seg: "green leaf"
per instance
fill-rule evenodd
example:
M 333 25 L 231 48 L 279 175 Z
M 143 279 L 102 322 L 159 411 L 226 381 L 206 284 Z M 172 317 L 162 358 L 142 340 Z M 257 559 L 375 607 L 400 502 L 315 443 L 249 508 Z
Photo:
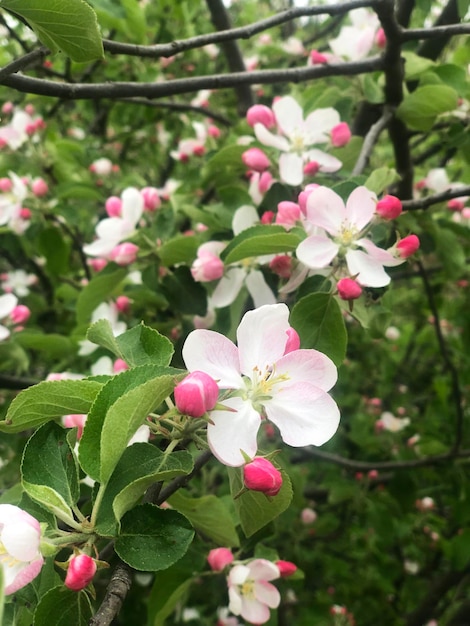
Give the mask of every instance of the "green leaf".
M 345 357 L 347 342 L 347 334 L 341 310 L 335 298 L 328 294 L 314 293 L 300 299 L 294 306 L 291 312 L 290 322 L 300 336 L 302 348 L 315 348 L 330 357 L 337 366 L 341 365 Z
M 435 62 L 429 59 L 420 56 L 410 51 L 403 51 L 402 55 L 405 60 L 405 64 L 404 66 L 405 72 L 405 76 L 407 80 L 411 80 L 419 78 L 419 76 L 435 66 Z
M 98 382 L 84 379 L 77 380 L 44 381 L 21 392 L 13 401 L 9 407 L 5 420 L 0 423 L 0 430 L 11 433 L 21 432 L 26 429 L 37 427 L 51 420 L 56 419 L 68 414 L 87 414 L 94 400 L 103 385 Z
M 90 281 L 80 294 L 77 300 L 77 321 L 79 325 L 88 323 L 94 310 L 114 292 L 119 289 L 121 283 L 127 275 L 127 270 L 124 268 L 120 268 L 113 264 L 110 264 Z
M 397 116 L 412 129 L 426 131 L 431 129 L 437 116 L 443 113 L 457 109 L 458 95 L 456 91 L 450 87 L 443 85 L 425 85 L 417 89 L 408 95 L 399 106 L 397 110 Z
M 283 483 L 280 491 L 276 496 L 268 498 L 265 494 L 253 491 L 247 491 L 234 500 L 235 507 L 239 515 L 242 528 L 246 536 L 250 537 L 277 517 L 289 507 L 293 496 L 292 488 L 290 480 L 286 473 L 282 471 Z M 227 468 L 230 481 L 230 486 L 232 497 L 237 496 L 244 487 L 241 468 Z
M 470 529 L 464 529 L 457 535 L 456 535 L 450 540 L 448 550 L 449 556 L 453 567 L 458 570 L 461 570 L 468 566 L 470 559 Z
M 169 500 L 171 506 L 187 517 L 195 529 L 210 538 L 217 544 L 221 546 L 234 547 L 239 547 L 239 540 L 233 520 L 229 512 L 220 499 L 213 495 L 208 495 L 198 498 L 192 498 L 185 496 L 181 491 L 177 491 Z
M 166 569 L 181 558 L 187 551 L 194 536 L 194 531 L 186 518 L 176 511 L 162 509 L 150 504 L 143 504 L 126 513 L 121 521 L 121 535 L 116 539 L 115 546 L 116 552 L 122 560 L 135 569 L 142 571 L 156 571 Z
M 104 57 L 102 42 L 95 12 L 84 0 L 47 0 L 47 4 L 33 0 L 1 0 L 0 7 L 11 11 L 24 18 L 35 32 L 42 43 L 53 51 L 61 50 L 74 61 L 81 62 L 87 62 Z
M 179 263 L 184 263 L 188 264 L 192 262 L 196 256 L 199 243 L 195 237 L 186 236 L 182 235 L 178 235 L 164 243 L 158 250 L 158 254 L 163 264 L 168 267 L 175 265 Z
M 230 244 L 225 248 L 221 254 L 221 259 L 227 264 L 242 260 L 246 258 L 270 254 L 284 253 L 294 251 L 302 240 L 305 235 L 300 229 L 293 229 L 287 232 L 283 226 L 269 225 L 257 225 L 244 230 L 232 240 Z
M 94 479 L 102 483 L 108 481 L 129 441 L 139 426 L 143 424 L 149 413 L 154 409 L 172 392 L 176 382 L 185 374 L 173 368 L 162 368 L 157 366 L 143 365 L 124 372 L 112 378 L 103 388 L 96 400 L 89 414 L 79 446 L 79 460 L 84 471 Z
M 211 184 L 217 187 L 223 187 L 232 184 L 234 180 L 243 175 L 246 170 L 246 168 L 242 161 L 242 154 L 247 150 L 247 146 L 231 145 L 218 150 L 216 153 L 206 164 L 203 171 L 203 180 L 202 185 Z
M 86 337 L 89 341 L 107 349 L 117 357 L 122 358 L 121 351 L 113 332 L 110 322 L 106 319 L 100 319 L 92 324 L 87 331 Z
M 60 494 L 52 488 L 44 485 L 33 484 L 23 480 L 22 483 L 24 489 L 30 498 L 38 503 L 60 519 L 65 520 L 74 519 L 72 511 Z
M 4 611 L 5 597 L 4 590 L 5 586 L 4 581 L 4 572 L 3 568 L 4 567 L 0 568 L 0 624 L 3 624 L 3 617 Z
M 87 593 L 83 591 L 78 592 L 72 591 L 63 585 L 60 585 L 49 590 L 40 600 L 34 614 L 34 626 L 76 626 L 87 626 L 89 621 L 93 614 L 91 604 Z
M 166 481 L 175 477 L 188 474 L 193 469 L 193 459 L 189 452 L 185 451 L 174 452 L 168 455 L 149 443 L 136 443 L 126 449 L 118 463 L 110 479 L 104 494 L 96 521 L 96 529 L 99 534 L 105 536 L 113 536 L 117 534 L 119 521 L 125 513 L 133 507 L 144 494 L 150 485 L 158 481 Z
M 38 242 L 38 247 L 39 251 L 46 259 L 46 267 L 49 272 L 55 275 L 66 274 L 69 269 L 69 264 L 70 246 L 60 230 L 51 226 L 41 232 Z
M 163 278 L 162 284 L 164 296 L 167 298 L 170 305 L 170 310 L 177 311 L 181 314 L 194 315 L 205 315 L 207 311 L 207 296 L 205 288 L 200 283 L 196 283 L 193 278 L 188 267 L 180 266 Z
M 363 185 L 378 195 L 379 195 L 387 189 L 391 185 L 401 179 L 394 168 L 383 167 L 373 171 Z
M 464 19 L 469 9 L 470 5 L 470 0 L 457 0 L 458 13 L 461 18 Z
M 44 425 L 31 436 L 24 450 L 21 468 L 23 486 L 28 495 L 37 500 L 37 489 L 30 489 L 33 484 L 35 487 L 44 486 L 51 488 L 55 493 L 59 494 L 66 504 L 71 507 L 77 502 L 79 495 L 79 482 L 78 469 L 73 451 L 67 441 L 67 431 L 53 422 Z
M 56 333 L 46 334 L 34 331 L 25 330 L 15 336 L 15 340 L 24 348 L 44 353 L 44 356 L 49 359 L 63 358 L 69 355 L 74 350 L 74 346 L 72 342 L 69 338 Z
M 126 332 L 117 337 L 117 343 L 121 351 L 122 357 L 131 367 L 148 364 L 153 365 L 168 366 L 174 353 L 173 345 L 170 340 L 154 329 L 148 327 L 141 323 L 141 324 Z

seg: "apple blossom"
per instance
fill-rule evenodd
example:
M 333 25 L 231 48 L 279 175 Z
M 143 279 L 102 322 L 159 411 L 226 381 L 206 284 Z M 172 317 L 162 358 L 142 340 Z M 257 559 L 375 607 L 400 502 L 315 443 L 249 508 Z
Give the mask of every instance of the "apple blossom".
M 264 196 L 274 182 L 273 176 L 267 171 L 261 172 L 253 172 L 250 178 L 250 183 L 248 192 L 253 202 L 257 205 L 261 203 Z
M 420 245 L 419 238 L 415 235 L 409 235 L 398 242 L 395 247 L 397 251 L 400 258 L 405 259 L 412 255 L 419 249 Z
M 93 173 L 99 176 L 107 176 L 111 174 L 113 170 L 113 164 L 111 160 L 107 158 L 103 157 L 96 160 L 90 165 L 89 170 Z
M 177 409 L 182 413 L 194 417 L 201 417 L 208 411 L 212 410 L 215 406 L 217 402 L 219 389 L 214 379 L 203 371 L 193 371 L 180 382 L 174 389 L 175 402 Z
M 130 311 L 131 306 L 131 302 L 130 298 L 124 295 L 123 295 L 116 297 L 116 304 L 117 310 L 121 313 L 129 313 Z
M 370 52 L 375 40 L 376 33 L 380 25 L 377 15 L 364 8 L 358 8 L 349 12 L 348 16 L 352 23 L 350 26 L 343 26 L 338 36 L 334 39 L 330 39 L 329 45 L 334 54 L 340 57 L 355 61 L 362 59 Z
M 230 549 L 225 547 L 221 547 L 210 550 L 207 559 L 209 565 L 212 571 L 222 571 L 225 567 L 233 562 L 234 557 Z
M 119 197 L 115 196 L 111 196 L 106 199 L 105 205 L 105 209 L 109 217 L 120 217 L 122 208 L 122 201 Z
M 210 241 L 201 245 L 197 251 L 197 257 L 191 267 L 191 273 L 195 281 L 200 282 L 209 282 L 221 278 L 224 273 L 224 264 L 219 255 L 226 246 L 224 242 Z
M 12 118 L 7 125 L 0 127 L 0 145 L 7 145 L 12 150 L 16 150 L 22 146 L 28 139 L 30 135 L 34 133 L 38 128 L 36 122 L 26 110 L 17 109 L 14 113 Z
M 25 182 L 18 176 L 14 173 L 10 171 L 10 179 L 12 184 L 9 190 L 2 193 L 0 193 L 0 226 L 8 225 L 12 228 L 12 224 L 20 218 L 20 213 L 23 202 L 27 195 L 27 188 Z
M 128 328 L 124 322 L 118 320 L 118 307 L 112 302 L 108 303 L 104 302 L 93 311 L 91 318 L 91 324 L 101 319 L 106 319 L 110 324 L 114 336 L 118 336 L 124 332 Z M 80 342 L 80 348 L 78 354 L 81 356 L 87 356 L 93 353 L 98 347 L 97 345 L 86 339 Z
M 4 591 L 6 595 L 10 595 L 28 584 L 40 573 L 44 560 L 39 549 L 41 534 L 40 524 L 35 518 L 18 507 L 10 504 L 0 504 L 0 543 L 1 547 L 0 562 L 3 568 L 4 582 Z
M 278 608 L 280 601 L 280 595 L 276 587 L 269 582 L 280 577 L 280 572 L 276 565 L 264 559 L 256 559 L 244 565 L 239 563 L 233 566 L 227 579 L 229 595 L 229 609 L 235 616 L 240 616 L 248 622 L 254 624 L 263 624 L 269 620 L 270 613 L 269 608 Z
M 9 317 L 17 306 L 18 300 L 16 296 L 8 293 L 0 296 L 0 320 Z M 0 341 L 1 341 L 9 337 L 11 331 L 6 327 L 0 324 Z
M 308 65 L 312 65 L 325 64 L 329 62 L 329 57 L 331 57 L 332 56 L 327 53 L 322 53 L 317 50 L 314 49 L 310 52 L 308 60 Z
M 303 182 L 305 164 L 314 161 L 318 164 L 318 169 L 323 172 L 335 172 L 341 168 L 342 162 L 320 150 L 311 148 L 315 144 L 327 143 L 331 131 L 340 121 L 339 113 L 333 108 L 318 109 L 309 114 L 304 121 L 303 110 L 295 99 L 290 96 L 284 96 L 273 103 L 273 111 L 276 118 L 279 134 L 273 134 L 262 123 L 256 123 L 253 128 L 257 139 L 263 144 L 277 149 L 282 152 L 279 162 L 280 179 L 290 185 L 299 185 Z
M 299 244 L 296 251 L 297 257 L 303 264 L 312 269 L 325 268 L 337 257 L 344 259 L 351 276 L 355 276 L 358 283 L 364 286 L 383 287 L 390 283 L 390 277 L 385 273 L 384 268 L 399 265 L 405 260 L 395 256 L 390 252 L 377 247 L 371 240 L 364 237 L 365 231 L 374 216 L 376 204 L 376 195 L 364 186 L 358 187 L 351 193 L 345 205 L 341 197 L 329 188 L 322 186 L 311 191 L 306 201 L 306 218 L 307 228 L 315 227 L 324 229 L 325 233 L 310 235 Z
M 296 203 L 289 201 L 282 201 L 278 203 L 278 211 L 277 211 L 275 223 L 284 226 L 288 230 L 295 226 L 301 219 L 301 213 L 300 206 Z
M 137 254 L 139 249 L 136 245 L 129 242 L 125 242 L 117 245 L 113 248 L 109 254 L 109 259 L 117 264 L 121 266 L 126 266 L 132 264 L 137 258 Z
M 10 318 L 13 324 L 22 324 L 29 319 L 31 315 L 31 311 L 27 306 L 23 305 L 18 305 L 10 312 Z
M 244 484 L 249 490 L 262 492 L 269 496 L 274 496 L 278 494 L 282 486 L 282 477 L 281 473 L 268 459 L 261 457 L 255 457 L 252 461 L 243 466 L 243 474 Z
M 292 271 L 292 257 L 288 255 L 277 255 L 270 261 L 269 266 L 271 270 L 281 278 L 290 278 Z
M 289 338 L 289 310 L 285 304 L 275 304 L 260 307 L 245 314 L 237 330 L 238 348 L 224 335 L 208 330 L 196 329 L 189 334 L 183 347 L 183 358 L 189 372 L 204 371 L 217 381 L 220 389 L 229 390 L 222 407 L 211 411 L 207 431 L 208 443 L 213 453 L 222 463 L 232 466 L 244 465 L 245 461 L 242 451 L 251 458 L 257 454 L 257 433 L 261 423 L 261 415 L 265 416 L 279 428 L 283 441 L 291 446 L 322 445 L 334 435 L 339 423 L 339 413 L 337 405 L 327 393 L 336 382 L 337 372 L 335 365 L 327 356 L 313 349 L 298 349 L 285 353 Z
M 128 364 L 122 359 L 119 358 L 114 361 L 112 368 L 113 373 L 115 374 L 119 374 L 120 372 L 128 370 L 129 368 Z
M 66 587 L 74 591 L 79 591 L 85 588 L 92 581 L 97 569 L 96 561 L 89 555 L 81 553 L 73 556 L 70 558 L 66 576 L 64 583 Z
M 31 187 L 31 189 L 34 195 L 38 197 L 44 196 L 48 193 L 49 189 L 47 182 L 43 179 L 41 178 L 37 178 L 32 182 Z
M 159 191 L 156 187 L 146 187 L 140 190 L 144 201 L 144 210 L 151 212 L 156 211 L 161 205 L 161 201 Z
M 318 516 L 317 514 L 312 508 L 306 507 L 301 512 L 301 520 L 304 525 L 309 525 L 313 524 L 316 520 Z
M 386 411 L 381 414 L 380 419 L 376 423 L 380 430 L 385 430 L 391 432 L 398 432 L 405 428 L 410 424 L 410 420 L 408 417 L 400 418 L 395 417 L 392 413 Z
M 348 124 L 345 122 L 341 122 L 335 126 L 331 130 L 331 142 L 334 147 L 342 147 L 346 145 L 350 141 L 352 134 Z
M 87 414 L 71 414 L 63 416 L 62 422 L 65 428 L 72 428 L 77 427 L 77 441 L 81 438 L 87 417 Z

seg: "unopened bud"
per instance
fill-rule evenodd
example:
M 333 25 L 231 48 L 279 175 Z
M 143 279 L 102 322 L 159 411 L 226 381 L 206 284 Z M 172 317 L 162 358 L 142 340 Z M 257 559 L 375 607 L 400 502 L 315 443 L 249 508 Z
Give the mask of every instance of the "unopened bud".
M 112 196 L 106 199 L 105 208 L 107 213 L 109 217 L 120 217 L 122 208 L 122 200 L 116 196 Z
M 174 388 L 175 403 L 180 413 L 188 415 L 196 418 L 201 417 L 208 411 L 212 410 L 215 406 L 217 402 L 219 389 L 217 384 L 213 378 L 204 372 L 200 371 L 194 371 L 187 376 Z
M 396 248 L 400 257 L 405 259 L 409 257 L 415 253 L 419 249 L 420 245 L 419 238 L 415 235 L 410 235 L 400 240 L 396 245 Z
M 329 61 L 328 60 L 326 56 L 317 50 L 312 50 L 310 53 L 309 58 L 310 62 L 312 65 L 325 64 Z
M 375 38 L 375 42 L 377 46 L 381 49 L 385 47 L 386 43 L 386 36 L 383 28 L 379 28 L 379 29 L 376 34 Z
M 386 195 L 377 203 L 376 208 L 376 213 L 384 219 L 389 220 L 396 219 L 402 212 L 402 204 L 399 198 L 392 195 Z
M 262 457 L 257 457 L 243 467 L 244 483 L 248 489 L 261 492 L 269 496 L 274 496 L 278 494 L 282 486 L 282 476 L 279 470 L 268 460 Z
M 354 300 L 360 297 L 362 293 L 362 289 L 360 285 L 354 280 L 350 278 L 344 278 L 339 280 L 337 284 L 338 294 L 341 299 L 346 300 Z
M 160 196 L 158 190 L 154 187 L 146 187 L 141 190 L 141 194 L 144 201 L 144 210 L 151 212 L 155 211 L 160 207 L 161 203 Z
M 352 135 L 350 128 L 346 122 L 341 122 L 334 127 L 331 131 L 331 142 L 334 147 L 342 147 L 349 143 Z
M 26 322 L 29 318 L 31 314 L 30 310 L 27 306 L 23 305 L 18 305 L 10 312 L 10 318 L 14 324 L 22 324 Z
M 276 217 L 276 224 L 280 224 L 286 228 L 290 228 L 294 226 L 299 221 L 301 217 L 301 213 L 300 206 L 296 203 L 289 201 L 282 201 L 278 203 L 278 211 Z
M 44 179 L 40 178 L 36 178 L 33 182 L 31 186 L 32 191 L 35 196 L 39 197 L 43 196 L 47 194 L 49 190 L 47 183 Z
M 93 558 L 85 554 L 80 554 L 76 556 L 73 556 L 70 560 L 65 580 L 65 586 L 74 591 L 79 591 L 85 588 L 91 581 L 96 573 L 97 567 L 96 563 Z
M 290 278 L 292 271 L 292 257 L 288 255 L 277 255 L 270 261 L 269 266 L 271 270 L 281 278 Z
M 265 153 L 260 149 L 258 148 L 250 148 L 242 154 L 242 161 L 248 168 L 257 172 L 262 172 L 266 170 L 270 165 L 269 159 Z
M 287 561 L 281 560 L 275 561 L 275 563 L 279 570 L 282 578 L 286 578 L 292 575 L 296 572 L 298 568 L 294 563 Z
M 125 243 L 119 244 L 111 251 L 110 255 L 110 259 L 116 263 L 121 266 L 126 266 L 132 263 L 136 260 L 138 251 L 139 249 L 137 245 L 127 242 Z
M 264 105 L 254 105 L 248 109 L 246 116 L 247 121 L 249 125 L 253 127 L 256 123 L 260 123 L 267 128 L 272 128 L 275 124 L 275 117 L 273 111 L 268 107 Z
M 221 547 L 210 550 L 207 559 L 209 565 L 212 570 L 217 572 L 222 571 L 225 567 L 233 562 L 234 557 L 230 549 L 225 547 Z

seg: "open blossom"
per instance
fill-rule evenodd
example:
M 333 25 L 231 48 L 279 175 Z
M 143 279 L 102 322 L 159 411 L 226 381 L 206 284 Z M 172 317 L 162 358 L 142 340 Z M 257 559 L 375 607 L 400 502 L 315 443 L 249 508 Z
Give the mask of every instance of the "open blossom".
M 367 56 L 374 44 L 377 31 L 380 25 L 377 15 L 364 8 L 359 8 L 349 12 L 349 18 L 353 25 L 342 27 L 339 34 L 336 38 L 329 40 L 329 46 L 335 55 L 351 60 L 360 60 Z
M 39 550 L 41 530 L 39 522 L 29 514 L 16 506 L 8 504 L 0 504 L 0 543 L 1 547 L 0 562 L 3 568 L 3 573 L 5 581 L 5 594 L 9 595 L 24 587 L 38 575 L 42 567 L 44 560 Z
M 337 371 L 335 365 L 325 354 L 312 349 L 295 349 L 286 351 L 290 339 L 289 310 L 285 304 L 263 306 L 245 314 L 237 330 L 238 348 L 225 336 L 213 331 L 198 329 L 190 333 L 183 347 L 183 357 L 189 372 L 204 371 L 217 381 L 220 389 L 231 390 L 222 404 L 227 408 L 218 407 L 210 413 L 210 421 L 207 428 L 209 446 L 216 457 L 223 463 L 230 466 L 240 466 L 246 462 L 241 450 L 252 459 L 257 453 L 257 434 L 264 415 L 279 428 L 283 441 L 291 446 L 322 445 L 334 435 L 339 423 L 339 411 L 335 402 L 327 393 L 337 381 Z
M 307 199 L 306 208 L 306 218 L 307 226 L 325 229 L 325 234 L 314 234 L 308 237 L 299 244 L 296 253 L 299 260 L 308 267 L 314 269 L 327 267 L 337 257 L 344 258 L 350 275 L 354 277 L 360 285 L 372 287 L 384 287 L 390 283 L 390 279 L 383 267 L 391 267 L 399 265 L 404 262 L 404 258 L 398 258 L 390 252 L 377 247 L 371 240 L 364 237 L 365 231 L 375 214 L 376 202 L 376 195 L 364 186 L 356 188 L 350 195 L 345 206 L 340 196 L 327 187 L 321 186 L 312 190 Z
M 269 620 L 270 613 L 269 608 L 278 608 L 280 601 L 280 594 L 276 587 L 268 582 L 280 578 L 280 571 L 276 565 L 265 559 L 256 559 L 245 565 L 239 563 L 232 568 L 227 579 L 229 594 L 229 610 L 234 614 L 241 617 L 251 624 L 263 624 Z
M 5 294 L 0 297 L 0 320 L 9 317 L 16 307 L 18 302 L 18 300 L 15 295 L 11 294 Z M 1 341 L 9 337 L 11 331 L 6 327 L 0 324 L 0 341 Z
M 42 118 L 32 118 L 30 114 L 23 110 L 17 109 L 14 113 L 12 118 L 9 123 L 4 126 L 0 127 L 0 146 L 7 145 L 12 150 L 16 150 L 22 146 L 27 141 L 29 137 L 42 127 L 45 127 Z
M 383 412 L 380 417 L 380 418 L 376 423 L 376 428 L 379 430 L 385 430 L 391 432 L 398 432 L 405 428 L 410 424 L 410 420 L 408 417 L 400 418 L 395 417 L 392 413 L 388 412 Z
M 257 139 L 263 144 L 277 149 L 282 152 L 279 161 L 280 179 L 290 185 L 300 185 L 304 178 L 304 167 L 309 164 L 316 163 L 316 171 L 327 172 L 335 172 L 341 168 L 342 164 L 338 159 L 312 146 L 329 142 L 331 130 L 341 122 L 339 114 L 334 108 L 318 109 L 309 114 L 304 121 L 302 108 L 292 96 L 287 96 L 278 99 L 273 105 L 273 109 L 278 127 L 279 134 L 275 135 L 262 123 L 255 123 L 254 130 Z M 314 167 L 310 165 L 309 171 Z
M 183 139 L 178 144 L 177 150 L 173 151 L 170 151 L 170 155 L 173 159 L 185 162 L 192 156 L 201 156 L 205 151 L 205 145 L 207 138 L 207 129 L 205 125 L 199 122 L 193 122 L 192 126 L 195 132 L 196 136 L 195 138 Z
M 27 274 L 23 269 L 11 271 L 0 276 L 1 282 L 2 282 L 1 286 L 4 291 L 8 293 L 13 293 L 18 296 L 21 297 L 27 296 L 30 292 L 29 287 L 37 282 L 37 277 L 33 274 Z
M 121 195 L 121 213 L 120 217 L 111 217 L 101 220 L 96 227 L 95 231 L 98 238 L 90 244 L 83 246 L 83 251 L 90 256 L 109 258 L 112 252 L 116 247 L 120 243 L 134 234 L 137 224 L 141 217 L 144 209 L 144 200 L 141 193 L 136 189 L 131 187 L 125 189 Z

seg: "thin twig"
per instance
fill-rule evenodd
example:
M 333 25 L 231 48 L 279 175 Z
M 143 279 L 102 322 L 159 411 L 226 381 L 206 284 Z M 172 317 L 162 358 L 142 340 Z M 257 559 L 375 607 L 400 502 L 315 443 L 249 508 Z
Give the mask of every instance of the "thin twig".
M 117 98 L 114 102 L 121 102 L 131 104 L 141 105 L 156 108 L 160 108 L 169 110 L 185 112 L 187 111 L 200 114 L 219 122 L 226 126 L 231 126 L 232 124 L 230 120 L 224 116 L 208 108 L 204 107 L 194 106 L 189 104 L 172 102 L 154 101 L 143 98 Z
M 373 149 L 382 131 L 386 128 L 393 116 L 393 111 L 389 108 L 385 106 L 382 116 L 376 123 L 372 125 L 364 140 L 362 148 L 356 163 L 352 172 L 352 175 L 360 175 L 367 165 Z
M 420 199 L 403 201 L 402 204 L 404 210 L 412 210 L 425 209 L 436 204 L 447 201 L 454 198 L 470 196 L 470 186 L 462 186 L 462 187 L 437 194 L 428 196 Z
M 0 69 L 0 80 L 6 77 L 25 69 L 40 60 L 47 56 L 50 52 L 48 48 L 41 46 L 41 47 L 25 54 L 17 59 L 16 59 Z
M 169 497 L 179 489 L 187 484 L 201 469 L 211 458 L 212 454 L 210 450 L 206 450 L 195 460 L 193 469 L 189 474 L 177 477 L 170 482 L 165 488 L 161 490 L 156 499 L 155 503 L 159 505 L 166 501 Z

